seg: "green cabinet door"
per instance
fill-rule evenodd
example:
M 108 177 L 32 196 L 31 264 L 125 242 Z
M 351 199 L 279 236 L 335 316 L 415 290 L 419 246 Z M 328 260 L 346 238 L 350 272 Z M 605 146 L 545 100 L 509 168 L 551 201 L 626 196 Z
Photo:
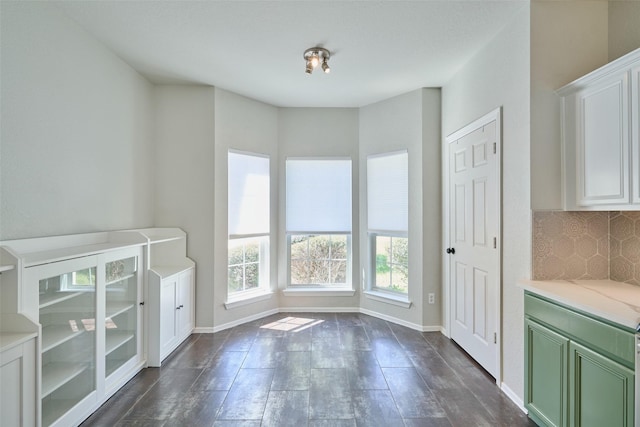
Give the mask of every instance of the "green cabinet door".
M 574 342 L 570 343 L 570 383 L 572 387 L 570 395 L 570 425 L 577 427 L 633 427 L 634 421 L 634 372 L 627 368 L 597 353 Z
M 567 386 L 568 376 L 567 368 L 568 364 L 569 339 L 526 317 L 525 322 L 526 333 L 525 346 L 525 366 L 527 371 L 525 377 L 525 404 L 531 418 L 539 425 L 547 426 L 564 427 L 568 425 L 568 390 Z

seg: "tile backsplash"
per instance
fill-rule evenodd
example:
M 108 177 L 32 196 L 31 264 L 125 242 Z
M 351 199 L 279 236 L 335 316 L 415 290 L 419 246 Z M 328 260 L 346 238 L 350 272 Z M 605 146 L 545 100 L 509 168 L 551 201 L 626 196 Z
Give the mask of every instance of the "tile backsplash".
M 555 211 L 533 211 L 533 280 L 547 280 L 608 279 L 640 285 L 640 212 L 633 211 L 615 212 L 577 212 Z

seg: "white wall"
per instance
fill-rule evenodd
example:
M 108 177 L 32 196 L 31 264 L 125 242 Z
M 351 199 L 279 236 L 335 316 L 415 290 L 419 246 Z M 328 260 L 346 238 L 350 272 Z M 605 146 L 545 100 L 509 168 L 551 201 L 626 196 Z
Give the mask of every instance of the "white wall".
M 215 121 L 215 150 L 216 154 L 215 173 L 215 254 L 208 261 L 214 268 L 213 282 L 208 282 L 208 286 L 213 285 L 213 324 L 198 321 L 198 326 L 213 326 L 220 328 L 259 313 L 263 313 L 277 308 L 277 293 L 270 299 L 227 310 L 224 306 L 227 296 L 227 265 L 228 255 L 227 251 L 228 221 L 227 191 L 228 185 L 227 175 L 228 159 L 227 154 L 229 149 L 265 154 L 270 156 L 271 182 L 271 227 L 272 233 L 270 238 L 271 254 L 276 254 L 278 246 L 278 218 L 277 214 L 278 186 L 278 108 L 226 91 L 216 88 L 215 93 L 216 108 Z M 275 292 L 277 286 L 276 256 L 272 255 L 270 260 L 271 286 Z M 211 310 L 211 300 L 206 300 L 204 309 Z
M 1 6 L 1 50 L 0 87 L 2 129 L 0 137 L 0 240 L 151 226 L 153 218 L 151 169 L 152 135 L 152 86 L 129 66 L 60 12 L 52 4 L 43 2 L 3 2 Z
M 359 185 L 358 150 L 358 110 L 351 108 L 280 108 L 278 116 L 279 146 L 279 210 L 280 218 L 278 232 L 280 237 L 285 235 L 285 174 L 285 161 L 287 157 L 348 157 L 352 159 L 353 198 L 352 213 L 352 257 L 354 264 L 352 279 L 357 290 L 360 278 L 357 266 L 359 257 L 358 234 L 359 227 L 357 190 Z M 358 308 L 359 302 L 359 293 L 351 297 L 322 297 L 279 296 L 280 307 L 291 309 L 311 308 L 322 309 L 329 308 L 339 310 Z M 286 240 L 282 238 L 279 242 L 278 257 L 278 284 L 280 289 L 286 288 L 287 274 Z
M 398 319 L 415 327 L 441 326 L 439 304 L 425 305 L 428 292 L 434 292 L 440 302 L 441 287 L 440 248 L 441 244 L 440 183 L 440 89 L 419 89 L 402 95 L 360 108 L 359 136 L 360 180 L 360 255 L 361 269 L 368 265 L 366 158 L 370 155 L 407 149 L 409 154 L 409 300 L 414 304 L 408 309 L 363 297 L 360 302 L 362 309 Z
M 531 3 L 531 201 L 532 209 L 561 209 L 561 146 L 560 123 L 560 98 L 556 95 L 555 90 L 591 71 L 607 63 L 607 1 L 536 1 Z
M 531 238 L 529 141 L 530 137 L 529 84 L 529 7 L 525 4 L 522 9 L 487 46 L 482 49 L 443 87 L 442 96 L 443 138 L 487 113 L 502 106 L 502 136 L 503 140 L 502 155 L 503 170 L 502 185 L 503 206 L 502 211 L 503 226 L 502 239 L 503 272 L 502 279 L 502 341 L 503 385 L 509 388 L 522 400 L 523 392 L 523 291 L 516 287 L 516 280 L 530 277 Z
M 196 86 L 157 86 L 156 91 L 156 144 L 153 151 L 155 158 L 154 180 L 155 184 L 154 225 L 161 227 L 180 227 L 187 232 L 187 253 L 196 263 L 196 326 L 213 326 L 213 317 L 212 302 L 214 298 L 213 282 L 214 234 L 214 198 L 216 185 L 214 181 L 215 97 L 214 87 Z

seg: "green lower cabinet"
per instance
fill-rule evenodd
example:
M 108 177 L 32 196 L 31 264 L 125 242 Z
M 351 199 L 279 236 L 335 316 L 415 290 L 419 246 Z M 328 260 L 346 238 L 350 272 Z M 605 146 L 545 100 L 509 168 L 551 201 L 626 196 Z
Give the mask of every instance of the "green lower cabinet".
M 570 371 L 569 382 L 573 385 L 570 395 L 570 426 L 591 427 L 634 427 L 634 372 L 627 368 L 577 343 L 571 342 L 569 347 L 570 351 Z
M 525 303 L 525 405 L 532 420 L 540 426 L 553 427 L 634 427 L 635 361 L 635 331 L 526 292 Z
M 557 427 L 567 426 L 568 400 L 567 378 L 568 378 L 567 366 L 569 346 L 569 339 L 545 327 L 530 319 L 525 320 L 526 330 L 525 353 L 527 372 L 525 379 L 525 402 L 531 418 L 541 425 Z

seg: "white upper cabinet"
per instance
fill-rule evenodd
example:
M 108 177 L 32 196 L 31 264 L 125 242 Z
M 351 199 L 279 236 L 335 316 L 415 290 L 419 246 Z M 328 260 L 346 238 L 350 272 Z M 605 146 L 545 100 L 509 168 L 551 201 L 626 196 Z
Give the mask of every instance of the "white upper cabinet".
M 640 208 L 640 152 L 638 136 L 638 80 L 640 73 L 640 49 L 631 53 L 581 78 L 558 90 L 558 94 L 562 97 L 563 185 L 565 210 L 614 210 L 636 209 Z

